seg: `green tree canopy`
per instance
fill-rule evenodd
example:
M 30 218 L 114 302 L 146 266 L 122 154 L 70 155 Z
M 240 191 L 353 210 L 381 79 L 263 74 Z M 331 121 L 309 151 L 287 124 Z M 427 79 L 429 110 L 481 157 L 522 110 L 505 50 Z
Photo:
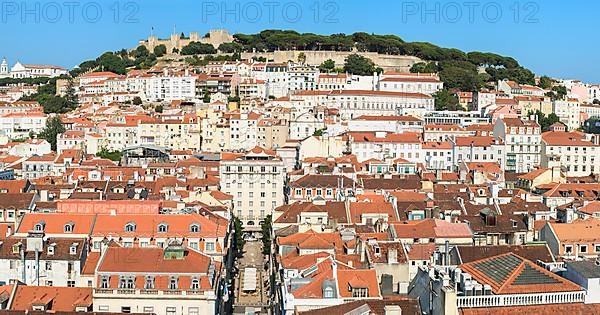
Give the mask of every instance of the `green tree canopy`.
M 270 215 L 266 216 L 261 226 L 261 228 L 262 238 L 261 238 L 263 245 L 263 254 L 268 255 L 272 254 L 271 253 L 271 245 L 272 241 L 271 237 L 272 231 L 272 217 L 273 216 Z
M 143 101 L 142 100 L 139 96 L 137 96 L 133 98 L 132 103 L 134 105 L 142 105 Z
M 435 110 L 447 110 L 451 111 L 462 110 L 464 109 L 460 106 L 458 97 L 449 92 L 447 89 L 442 89 L 444 90 L 439 91 L 433 95 L 435 102 Z
M 161 57 L 167 54 L 167 49 L 165 45 L 163 44 L 156 46 L 153 51 L 155 56 L 157 57 Z
M 552 113 L 547 116 L 539 110 L 534 111 L 536 112 L 530 111 L 528 112 L 527 116 L 530 116 L 535 115 L 537 119 L 537 121 L 543 131 L 548 131 L 550 126 L 555 123 L 560 122 L 559 118 L 556 114 Z
M 410 70 L 411 73 L 435 73 L 439 70 L 437 65 L 435 62 L 431 62 L 425 63 L 426 62 L 421 62 L 413 65 Z
M 551 89 L 552 87 L 553 81 L 550 77 L 546 76 L 541 76 L 543 77 L 540 77 L 538 86 L 543 89 Z
M 57 151 L 57 136 L 62 133 L 66 131 L 61 119 L 59 116 L 54 116 L 47 119 L 45 127 L 38 135 L 40 138 L 44 139 L 50 143 L 53 151 Z
M 347 57 L 345 61 L 344 67 L 344 71 L 356 75 L 371 75 L 378 70 L 372 60 L 368 58 L 361 55 L 356 54 L 352 54 Z
M 219 51 L 223 53 L 239 53 L 243 51 L 243 46 L 240 44 L 236 42 L 231 42 L 233 43 L 225 43 L 221 44 L 218 48 Z
M 181 54 L 184 55 L 210 54 L 214 54 L 217 52 L 215 48 L 210 44 L 206 44 L 198 42 L 191 42 L 186 46 L 181 49 Z
M 320 71 L 323 72 L 331 72 L 335 70 L 335 61 L 332 60 L 332 59 L 328 59 L 324 61 L 323 61 L 319 67 Z

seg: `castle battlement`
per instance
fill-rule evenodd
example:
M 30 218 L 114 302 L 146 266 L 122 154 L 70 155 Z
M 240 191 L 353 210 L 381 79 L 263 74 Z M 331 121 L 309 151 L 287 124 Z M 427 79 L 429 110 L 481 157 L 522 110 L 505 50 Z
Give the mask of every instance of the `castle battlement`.
M 168 53 L 172 53 L 175 49 L 179 50 L 193 42 L 198 42 L 206 44 L 210 44 L 217 49 L 222 43 L 230 43 L 234 41 L 234 37 L 226 30 L 210 30 L 205 37 L 201 37 L 198 32 L 192 32 L 187 36 L 182 37 L 181 34 L 171 34 L 168 39 L 161 39 L 156 36 L 149 36 L 147 40 L 140 41 L 138 46 L 144 46 L 151 51 L 156 47 L 160 45 L 165 45 Z

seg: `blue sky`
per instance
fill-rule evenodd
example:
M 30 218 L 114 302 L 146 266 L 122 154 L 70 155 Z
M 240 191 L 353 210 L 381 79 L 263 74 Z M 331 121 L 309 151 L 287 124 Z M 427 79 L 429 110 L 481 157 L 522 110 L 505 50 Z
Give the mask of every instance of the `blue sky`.
M 426 1 L 286 0 L 223 1 L 183 0 L 160 1 L 152 0 L 63 0 L 51 1 L 10 0 L 0 2 L 0 56 L 6 56 L 11 64 L 15 62 L 56 64 L 71 68 L 84 60 L 95 58 L 102 52 L 134 47 L 139 39 L 147 38 L 153 26 L 155 34 L 166 38 L 175 28 L 178 33 L 196 31 L 202 34 L 213 28 L 224 28 L 232 32 L 254 33 L 266 29 L 287 29 L 324 34 L 362 31 L 381 34 L 396 34 L 408 41 L 428 41 L 444 47 L 453 47 L 468 51 L 487 51 L 512 56 L 537 73 L 558 77 L 579 79 L 589 82 L 600 82 L 600 55 L 596 52 L 600 47 L 597 37 L 597 26 L 593 24 L 600 8 L 600 2 L 577 0 L 568 2 L 551 0 L 537 1 L 500 0 L 494 1 Z

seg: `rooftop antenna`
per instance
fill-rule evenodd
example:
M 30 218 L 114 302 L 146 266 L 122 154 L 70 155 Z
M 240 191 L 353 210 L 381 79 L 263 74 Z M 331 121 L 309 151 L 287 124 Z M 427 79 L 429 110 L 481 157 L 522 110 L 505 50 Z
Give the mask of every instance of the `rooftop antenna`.
M 151 30 L 151 38 L 153 36 L 154 32 L 154 28 L 152 25 Z

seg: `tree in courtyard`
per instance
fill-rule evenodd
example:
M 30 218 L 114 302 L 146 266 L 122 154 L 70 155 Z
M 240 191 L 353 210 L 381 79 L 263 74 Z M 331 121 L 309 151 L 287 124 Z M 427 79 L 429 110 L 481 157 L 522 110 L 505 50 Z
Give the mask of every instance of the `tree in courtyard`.
M 45 127 L 39 134 L 39 138 L 45 139 L 47 141 L 51 144 L 51 149 L 56 152 L 57 148 L 57 136 L 65 132 L 66 130 L 62 121 L 59 116 L 54 116 L 47 119 Z
M 266 255 L 270 255 L 271 253 L 271 245 L 272 239 L 271 241 L 272 225 L 272 217 L 273 216 L 270 215 L 266 216 L 261 226 L 261 228 L 262 238 L 261 238 L 263 245 L 263 254 Z

